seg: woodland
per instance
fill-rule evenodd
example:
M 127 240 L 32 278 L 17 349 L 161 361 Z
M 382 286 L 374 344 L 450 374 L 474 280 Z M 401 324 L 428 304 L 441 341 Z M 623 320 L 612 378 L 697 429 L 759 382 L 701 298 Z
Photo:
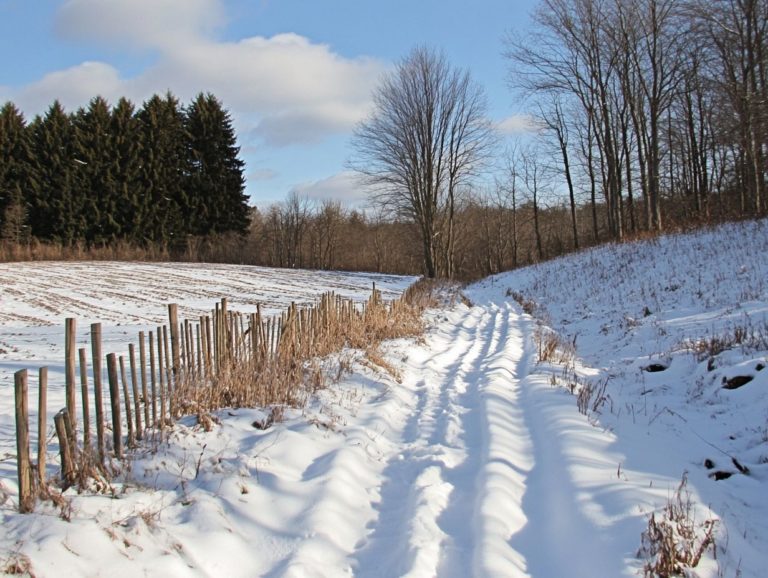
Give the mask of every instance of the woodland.
M 237 139 L 228 110 L 213 94 L 201 94 L 185 106 L 171 93 L 153 96 L 138 107 L 125 98 L 112 105 L 98 95 L 85 107 L 68 114 L 57 101 L 29 122 L 12 102 L 0 108 L 0 260 L 79 258 L 215 261 L 295 268 L 361 270 L 471 279 L 545 260 L 587 246 L 764 215 L 768 207 L 766 188 L 768 132 L 768 1 L 759 0 L 542 0 L 533 14 L 533 25 L 524 32 L 510 32 L 502 45 L 511 97 L 529 109 L 529 132 L 513 141 L 502 139 L 487 115 L 486 95 L 468 71 L 453 67 L 439 50 L 417 46 L 397 64 L 373 94 L 373 112 L 354 131 L 350 164 L 371 192 L 367 207 L 348 207 L 335 200 L 313 200 L 290 190 L 282 203 L 249 205 Z

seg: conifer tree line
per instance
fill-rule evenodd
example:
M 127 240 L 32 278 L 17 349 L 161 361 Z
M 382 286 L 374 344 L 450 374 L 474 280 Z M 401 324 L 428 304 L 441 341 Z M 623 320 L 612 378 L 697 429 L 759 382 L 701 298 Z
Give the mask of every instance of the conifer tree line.
M 185 107 L 172 93 L 150 97 L 139 109 L 125 97 L 112 106 L 102 97 L 94 97 L 87 106 L 68 114 L 58 101 L 29 123 L 11 101 L 0 108 L 0 233 L 5 241 L 18 242 L 34 239 L 62 244 L 109 245 L 121 240 L 136 246 L 158 245 L 172 247 L 186 243 L 189 236 L 201 236 L 231 232 L 243 233 L 248 229 L 249 217 L 243 169 L 230 116 L 213 94 L 200 94 Z

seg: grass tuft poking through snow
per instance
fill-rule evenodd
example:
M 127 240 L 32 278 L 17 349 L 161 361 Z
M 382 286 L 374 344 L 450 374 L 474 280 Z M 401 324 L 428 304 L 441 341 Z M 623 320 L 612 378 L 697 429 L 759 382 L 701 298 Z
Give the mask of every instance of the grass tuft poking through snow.
M 695 513 L 687 487 L 687 471 L 674 494 L 660 513 L 653 512 L 649 517 L 647 530 L 642 533 L 642 544 L 638 555 L 646 560 L 643 569 L 644 577 L 649 578 L 679 576 L 684 575 L 690 569 L 695 569 L 706 551 L 715 548 L 715 531 L 718 520 L 710 518 L 698 523 L 695 518 Z

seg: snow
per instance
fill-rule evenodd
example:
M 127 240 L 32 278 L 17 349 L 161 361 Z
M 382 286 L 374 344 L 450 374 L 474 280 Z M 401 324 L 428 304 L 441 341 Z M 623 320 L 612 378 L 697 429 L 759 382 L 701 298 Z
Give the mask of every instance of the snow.
M 765 499 L 768 456 L 768 285 L 768 222 L 758 221 L 635 243 L 611 245 L 484 280 L 464 290 L 469 300 L 427 312 L 428 329 L 423 339 L 392 341 L 381 348 L 393 372 L 378 367 L 361 352 L 346 351 L 355 371 L 337 384 L 317 392 L 303 408 L 286 409 L 284 421 L 263 430 L 253 426 L 267 417 L 268 408 L 220 410 L 210 432 L 190 416 L 176 425 L 169 440 L 149 440 L 104 495 L 65 493 L 66 507 L 40 503 L 33 515 L 18 514 L 11 398 L 3 386 L 0 479 L 6 498 L 1 507 L 0 560 L 4 566 L 28 563 L 36 576 L 155 576 L 561 577 L 630 576 L 642 574 L 641 537 L 652 511 L 659 515 L 686 476 L 695 528 L 702 534 L 706 520 L 716 520 L 716 553 L 709 550 L 690 576 L 762 576 L 768 557 L 768 504 Z M 3 291 L 0 316 L 0 378 L 5 384 L 18 366 L 61 365 L 62 317 L 77 314 L 84 329 L 94 319 L 109 322 L 112 347 L 163 320 L 165 301 L 178 300 L 183 311 L 204 311 L 225 294 L 245 311 L 261 299 L 277 308 L 292 301 L 309 301 L 328 288 L 362 298 L 374 280 L 391 298 L 413 279 L 217 266 L 118 264 L 0 264 Z M 541 361 L 539 339 L 550 332 L 560 335 L 560 350 Z M 576 396 L 592 387 L 596 392 L 580 413 Z M 534 316 L 524 313 L 513 294 L 535 303 Z M 735 389 L 723 389 L 737 377 L 753 379 Z M 25 302 L 19 286 L 36 287 Z M 54 386 L 52 405 L 63 400 Z M 648 372 L 651 363 L 667 369 Z M 716 481 L 714 472 L 732 474 Z

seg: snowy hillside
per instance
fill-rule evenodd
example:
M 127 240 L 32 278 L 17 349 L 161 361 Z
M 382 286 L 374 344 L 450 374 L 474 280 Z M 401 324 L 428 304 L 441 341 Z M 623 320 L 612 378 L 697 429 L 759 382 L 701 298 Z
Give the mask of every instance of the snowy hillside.
M 33 515 L 18 515 L 10 395 L 2 397 L 3 441 L 0 561 L 6 571 L 28 570 L 36 576 L 215 576 L 610 577 L 642 575 L 644 565 L 653 563 L 653 540 L 643 540 L 651 513 L 662 527 L 665 508 L 678 507 L 678 530 L 690 530 L 689 546 L 701 559 L 690 575 L 760 577 L 768 563 L 768 464 L 768 223 L 762 221 L 640 243 L 608 246 L 537 266 L 489 278 L 464 290 L 469 300 L 428 312 L 425 338 L 387 343 L 378 363 L 358 352 L 345 353 L 355 371 L 340 383 L 316 393 L 305 408 L 286 409 L 284 421 L 262 430 L 264 409 L 221 410 L 210 425 L 189 417 L 176 426 L 169 442 L 141 449 L 105 495 L 65 493 L 66 504 L 40 504 Z M 46 305 L 61 297 L 60 283 L 44 281 L 52 272 L 44 266 L 3 265 L 3 275 L 38 287 L 35 301 L 12 304 L 3 284 L 0 369 L 2 381 L 20 364 L 35 365 L 60 355 L 45 328 L 31 326 L 49 319 Z M 154 316 L 141 322 L 136 298 L 157 285 L 153 274 L 139 279 L 128 265 L 114 265 L 110 275 L 123 275 L 120 294 L 78 285 L 63 292 L 108 314 L 118 342 L 121 322 L 156 324 Z M 215 300 L 240 273 L 237 268 L 212 274 L 179 272 L 186 278 L 158 298 L 157 316 L 169 294 L 184 307 L 199 307 L 203 287 Z M 335 282 L 369 287 L 370 277 L 344 279 L 315 273 L 295 284 L 319 292 Z M 411 280 L 379 278 L 376 284 L 398 292 Z M 284 283 L 276 271 L 252 293 L 253 300 L 274 281 Z M 87 279 L 107 277 L 82 266 Z M 65 306 L 52 315 L 70 315 Z
M 639 511 L 648 512 L 666 500 L 686 472 L 691 499 L 697 506 L 697 525 L 708 519 L 718 520 L 716 538 L 719 573 L 699 571 L 701 576 L 764 576 L 768 553 L 768 402 L 768 291 L 768 221 L 723 226 L 694 234 L 668 236 L 652 241 L 608 246 L 484 281 L 470 293 L 479 301 L 500 301 L 507 295 L 522 296 L 546 324 L 559 333 L 560 347 L 552 358 L 566 358 L 573 343 L 579 360 L 575 371 L 542 364 L 538 370 L 552 373 L 560 386 L 581 388 L 579 380 L 605 390 L 600 410 L 587 413 L 609 443 L 615 464 L 611 484 L 579 483 L 575 492 L 584 492 L 595 502 L 583 512 L 612 528 L 637 526 L 619 521 L 632 513 L 617 507 L 629 495 Z M 583 468 L 575 458 L 569 465 L 571 479 L 578 479 Z

